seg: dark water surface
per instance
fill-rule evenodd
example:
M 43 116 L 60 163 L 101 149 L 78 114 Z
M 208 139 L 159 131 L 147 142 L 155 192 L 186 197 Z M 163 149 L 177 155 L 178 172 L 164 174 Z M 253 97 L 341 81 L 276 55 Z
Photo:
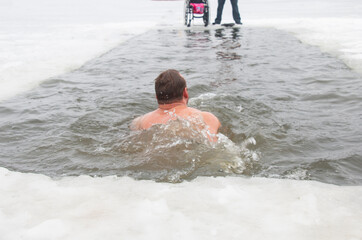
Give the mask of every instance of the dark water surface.
M 95 176 L 115 175 L 174 182 L 192 179 L 199 176 L 237 175 L 300 179 L 309 179 L 344 185 L 362 184 L 362 78 L 340 61 L 312 46 L 305 45 L 286 33 L 272 29 L 231 28 L 214 30 L 155 30 L 133 38 L 100 57 L 89 62 L 76 71 L 45 81 L 36 89 L 0 104 L 0 166 L 16 171 L 41 173 L 54 177 L 85 174 Z M 170 67 L 180 71 L 188 82 L 190 106 L 214 113 L 220 120 L 222 124 L 220 142 L 212 145 L 187 126 L 187 122 L 177 121 L 168 126 L 156 126 L 148 131 L 129 133 L 129 123 L 136 117 L 156 108 L 153 80 L 160 72 Z

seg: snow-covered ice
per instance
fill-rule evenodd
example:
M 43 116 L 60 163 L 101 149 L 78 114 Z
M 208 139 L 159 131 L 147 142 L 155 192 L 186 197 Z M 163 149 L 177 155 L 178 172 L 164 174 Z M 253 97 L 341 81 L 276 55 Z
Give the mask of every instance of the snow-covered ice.
M 43 175 L 19 173 L 0 168 L 0 231 L 1 239 L 165 239 L 278 239 L 361 239 L 362 205 L 362 186 L 336 186 L 317 182 L 253 178 L 199 178 L 193 181 L 178 184 L 158 183 L 151 181 L 136 181 L 126 177 L 91 178 L 87 176 L 52 179 Z M 156 27 L 182 27 L 183 1 L 117 0 L 52 0 L 0 0 L 0 101 L 37 86 L 44 79 L 78 68 L 87 61 L 100 55 L 125 40 Z M 248 2 L 238 1 L 243 24 L 248 27 L 271 27 L 290 32 L 305 43 L 314 45 L 342 60 L 355 71 L 362 72 L 362 2 L 358 0 L 341 1 L 311 0 L 257 0 Z M 224 22 L 232 21 L 230 4 L 227 0 L 224 12 Z M 211 21 L 215 18 L 217 0 L 211 0 Z

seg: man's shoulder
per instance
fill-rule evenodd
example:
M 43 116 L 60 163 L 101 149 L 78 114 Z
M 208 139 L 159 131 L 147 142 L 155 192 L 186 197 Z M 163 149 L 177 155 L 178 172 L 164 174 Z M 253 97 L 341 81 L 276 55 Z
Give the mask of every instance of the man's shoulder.
M 150 112 L 143 115 L 134 119 L 131 125 L 131 129 L 134 130 L 139 130 L 146 129 L 150 127 L 154 124 L 161 123 L 163 123 L 162 117 L 162 113 L 161 115 L 158 110 L 156 110 L 151 112 Z
M 131 122 L 130 129 L 133 130 L 140 130 L 141 128 L 141 121 L 143 116 L 140 116 L 136 118 Z
M 204 121 L 210 128 L 209 129 L 211 133 L 217 133 L 219 128 L 221 125 L 221 124 L 218 118 L 213 114 L 209 112 L 203 112 L 200 114 L 202 114 Z
M 204 111 L 205 112 L 201 112 L 201 113 L 205 120 L 209 119 L 210 120 L 215 121 L 219 121 L 217 117 L 212 113 Z
M 197 109 L 190 107 L 188 107 L 188 111 L 191 113 L 194 113 L 199 114 L 204 118 L 209 119 L 215 121 L 219 121 L 217 117 L 213 114 L 209 112 L 203 111 L 201 111 Z
M 187 107 L 187 111 L 191 113 L 196 113 L 200 114 L 203 112 L 195 108 L 189 107 Z

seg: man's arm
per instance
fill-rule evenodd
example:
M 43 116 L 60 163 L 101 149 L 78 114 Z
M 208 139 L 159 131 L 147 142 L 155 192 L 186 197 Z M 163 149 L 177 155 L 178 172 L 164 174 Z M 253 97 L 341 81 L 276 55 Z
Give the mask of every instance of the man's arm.
M 202 115 L 205 123 L 208 127 L 209 132 L 213 134 L 217 134 L 220 126 L 221 126 L 221 124 L 217 117 L 211 113 L 207 112 L 202 112 Z
M 130 129 L 134 131 L 136 130 L 140 130 L 142 129 L 141 124 L 142 121 L 141 120 L 143 116 L 139 116 L 141 117 L 138 117 L 132 121 L 131 126 L 130 124 Z

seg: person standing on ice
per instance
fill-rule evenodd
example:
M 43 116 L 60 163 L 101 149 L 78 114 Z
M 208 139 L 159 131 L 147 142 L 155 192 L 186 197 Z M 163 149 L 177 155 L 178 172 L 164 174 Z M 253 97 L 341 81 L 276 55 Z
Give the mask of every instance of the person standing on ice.
M 166 124 L 170 121 L 180 119 L 186 120 L 201 130 L 206 132 L 210 141 L 216 141 L 217 139 L 216 135 L 221 124 L 217 117 L 211 113 L 198 110 L 187 106 L 189 98 L 185 79 L 183 77 L 177 70 L 170 69 L 161 73 L 155 80 L 155 87 L 156 97 L 158 104 L 158 109 L 135 119 L 130 126 L 132 130 L 144 130 L 149 128 L 156 124 Z
M 242 25 L 241 20 L 238 8 L 238 0 L 230 0 L 232 6 L 232 10 L 233 18 L 236 24 Z M 222 19 L 222 14 L 225 2 L 225 0 L 218 0 L 217 16 L 213 25 L 218 24 L 220 24 Z

